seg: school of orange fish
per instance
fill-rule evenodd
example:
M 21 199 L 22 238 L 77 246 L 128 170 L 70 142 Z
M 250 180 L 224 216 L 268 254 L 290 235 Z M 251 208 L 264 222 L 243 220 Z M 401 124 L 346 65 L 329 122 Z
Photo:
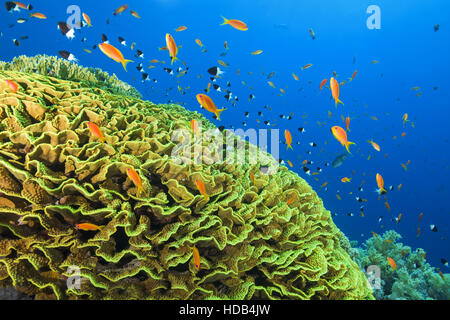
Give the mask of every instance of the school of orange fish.
M 207 69 L 210 76 L 205 92 L 196 94 L 196 98 L 201 107 L 213 114 L 215 119 L 220 120 L 221 113 L 227 110 L 226 108 L 218 109 L 212 98 L 205 94 L 209 92 L 212 86 L 216 91 L 221 92 L 221 87 L 214 83 L 224 72 L 218 66 Z M 318 86 L 319 93 L 325 88 L 330 90 L 331 97 L 338 112 L 345 109 L 339 109 L 339 103 L 344 108 L 344 103 L 340 99 L 340 88 L 354 80 L 357 74 L 356 69 L 349 78 L 340 82 L 337 79 L 338 75 L 334 71 L 332 77 L 323 79 Z M 102 42 L 91 49 L 99 48 L 105 56 L 122 65 L 127 72 L 127 64 L 134 61 L 125 58 L 121 51 L 110 43 L 106 35 L 102 34 Z M 351 118 L 342 116 L 344 127 L 336 125 L 330 128 L 331 134 L 350 155 L 350 146 L 357 144 L 348 140 Z M 174 36 L 169 33 L 165 33 L 165 46 L 157 49 L 167 51 L 172 65 L 178 61 L 178 55 L 182 46 L 177 45 Z M 386 194 L 394 187 L 386 188 L 382 174 L 377 172 L 373 183 L 377 185 L 378 201 L 383 196 L 386 209 L 390 212 L 390 207 Z M 141 178 L 134 168 L 130 167 L 127 171 L 127 176 L 135 184 L 139 196 L 143 190 Z M 240 20 L 223 18 L 223 25 L 227 25 L 239 31 L 247 31 L 248 27 L 246 23 Z M 34 7 L 15 1 L 8 1 L 5 8 L 11 12 L 23 10 L 31 11 Z M 92 135 L 102 143 L 106 143 L 102 129 L 92 122 L 86 123 Z M 58 22 L 58 29 L 69 39 L 73 39 L 75 35 L 74 29 L 65 22 Z M 88 223 L 78 223 L 74 227 L 83 231 L 94 231 L 101 230 L 103 226 L 98 226 Z M 196 179 L 195 184 L 200 194 L 204 196 L 205 201 L 209 201 L 209 196 L 202 181 Z M 287 150 L 294 150 L 292 146 L 293 140 L 291 132 L 286 128 L 284 135 Z M 313 162 L 305 159 L 302 163 L 303 171 L 308 175 L 317 175 L 322 171 L 319 167 L 316 173 L 305 166 Z M 200 270 L 200 256 L 198 250 L 193 246 L 193 262 L 196 269 Z M 83 12 L 82 16 L 83 20 L 79 27 L 94 27 L 88 14 Z M 16 93 L 21 87 L 12 80 L 5 80 L 8 90 Z M 70 61 L 76 62 L 78 61 L 72 53 L 65 51 L 59 51 L 60 56 Z M 200 134 L 198 121 L 193 119 L 190 124 L 195 136 Z M 113 11 L 114 16 L 122 15 L 128 9 L 128 5 L 123 5 Z M 142 81 L 150 81 L 148 73 L 144 72 L 142 62 L 136 69 L 142 73 Z M 233 107 L 238 101 L 238 97 L 233 97 L 231 91 L 227 90 L 225 97 L 228 101 L 232 100 Z M 408 114 L 404 113 L 402 117 L 403 127 L 409 122 L 414 129 L 415 124 L 409 120 Z M 367 141 L 375 151 L 381 152 L 381 146 L 372 140 Z M 29 16 L 39 19 L 48 19 L 45 15 L 35 11 Z M 160 61 L 156 59 L 151 59 L 148 69 L 156 68 L 153 64 L 159 63 L 165 64 L 165 61 Z M 423 215 L 422 211 L 418 216 L 417 237 L 421 235 L 420 221 Z M 177 78 L 187 74 L 188 68 L 183 69 L 179 67 Z M 195 43 L 202 48 L 203 53 L 207 51 L 200 39 L 194 39 Z M 388 262 L 392 269 L 396 270 L 396 262 L 388 256 Z M 177 33 L 188 30 L 188 26 L 181 26 L 173 30 Z M 352 177 L 343 177 L 340 183 L 352 183 Z M 136 49 L 135 57 L 143 59 L 144 53 Z M 136 11 L 130 10 L 130 14 L 136 18 L 142 19 Z M 253 55 L 261 55 L 264 51 L 260 49 L 249 53 Z M 402 168 L 407 172 L 410 160 L 405 163 L 401 163 Z M 301 71 L 311 68 L 313 64 L 309 63 L 301 67 Z M 120 45 L 127 46 L 124 38 L 118 37 Z M 218 60 L 219 64 L 225 68 L 229 66 L 225 61 Z M 299 76 L 292 71 L 292 76 L 295 81 L 300 81 Z M 421 96 L 420 87 L 413 87 L 412 91 L 419 91 L 416 96 Z M 316 36 L 313 30 L 309 29 L 310 37 L 315 40 Z M 401 220 L 402 214 L 400 212 L 395 220 L 397 225 Z M 188 88 L 183 88 L 178 85 L 178 90 L 184 94 Z M 437 227 L 430 224 L 430 231 L 437 232 Z M 257 173 L 252 172 L 249 176 L 253 182 Z M 327 188 L 328 180 L 321 185 L 320 189 Z M 173 70 L 169 68 L 163 69 L 173 76 Z M 271 80 L 266 82 L 273 88 L 277 88 Z M 224 40 L 224 49 L 229 50 L 228 42 Z M 291 160 L 286 160 L 290 167 L 295 167 Z M 368 200 L 356 197 L 358 202 L 365 202 Z M 20 42 L 13 38 L 14 45 L 19 46 Z M 27 19 L 18 19 L 17 23 L 24 23 Z M 291 204 L 294 198 L 287 199 L 287 205 Z M 445 266 L 449 266 L 445 259 L 440 259 Z M 372 60 L 370 64 L 378 64 L 379 60 Z M 361 192 L 365 180 L 358 186 Z M 130 49 L 135 50 L 135 43 L 131 43 Z M 266 79 L 270 79 L 276 72 L 272 72 Z M 281 95 L 286 93 L 285 89 L 280 88 Z M 291 119 L 292 115 L 279 117 Z M 377 122 L 378 117 L 369 117 Z M 299 128 L 300 133 L 304 132 L 305 128 Z M 328 116 L 332 117 L 332 112 L 328 110 Z M 398 184 L 398 190 L 402 189 L 402 184 Z M 251 93 L 249 101 L 255 98 Z M 93 53 L 88 49 L 83 50 L 88 53 Z M 270 121 L 265 121 L 265 125 L 270 125 Z M 310 142 L 311 146 L 315 147 L 316 143 Z M 361 217 L 365 216 L 361 207 Z M 400 135 L 405 138 L 406 131 Z M 339 192 L 336 197 L 341 200 Z M 373 236 L 377 237 L 376 233 L 372 231 Z M 339 158 L 345 159 L 345 154 Z M 239 77 L 240 70 L 236 69 Z M 226 56 L 225 52 L 220 56 Z M 182 65 L 186 67 L 184 60 Z M 227 86 L 231 87 L 229 81 Z M 83 37 L 82 42 L 86 42 Z M 319 126 L 323 125 L 319 121 Z M 368 160 L 372 157 L 368 155 Z

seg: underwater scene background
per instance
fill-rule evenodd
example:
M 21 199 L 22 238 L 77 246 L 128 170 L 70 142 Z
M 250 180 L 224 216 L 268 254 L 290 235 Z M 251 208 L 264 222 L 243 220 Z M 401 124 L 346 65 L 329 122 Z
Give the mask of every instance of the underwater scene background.
M 449 136 L 448 121 L 450 113 L 446 89 L 449 85 L 450 32 L 448 28 L 450 4 L 445 0 L 423 1 L 319 1 L 196 1 L 166 0 L 128 1 L 123 13 L 112 14 L 126 2 L 114 1 L 63 1 L 40 0 L 31 2 L 31 10 L 7 2 L 0 10 L 0 61 L 9 62 L 22 55 L 32 57 L 38 55 L 56 56 L 87 68 L 98 68 L 135 88 L 142 96 L 142 100 L 158 104 L 179 104 L 188 110 L 200 113 L 204 118 L 189 113 L 180 117 L 187 121 L 206 118 L 217 127 L 222 126 L 226 129 L 279 129 L 279 160 L 281 165 L 296 173 L 307 182 L 322 200 L 335 225 L 350 241 L 352 248 L 346 251 L 371 281 L 367 266 L 378 265 L 381 269 L 382 289 L 374 289 L 372 295 L 361 288 L 348 295 L 335 294 L 334 298 L 421 299 L 450 299 L 449 252 Z M 92 27 L 82 24 L 70 40 L 57 25 L 77 13 L 77 7 L 91 19 Z M 125 58 L 132 60 L 125 69 L 98 47 L 106 41 L 119 49 Z M 200 107 L 199 93 L 211 96 L 218 109 L 226 108 L 218 120 L 214 113 Z M 349 140 L 357 144 L 349 146 L 350 154 L 331 132 L 333 126 L 344 127 Z M 177 59 L 172 65 L 168 50 L 164 50 L 167 32 L 172 35 L 178 47 Z M 243 20 L 249 29 L 243 32 L 230 25 L 222 25 L 223 18 Z M 330 86 L 331 76 L 339 82 L 339 104 L 335 103 Z M 377 173 L 383 177 L 386 193 L 377 193 Z M 173 298 L 204 298 L 204 296 L 174 294 Z M 0 236 L 8 237 L 11 232 L 0 228 Z M 286 143 L 285 129 L 291 134 L 292 142 Z M 35 12 L 44 14 L 46 18 L 29 16 Z M 1 73 L 1 80 L 8 79 L 8 73 Z M 301 298 L 316 298 L 311 292 Z M 258 298 L 275 298 L 268 293 Z M 369 141 L 379 144 L 379 152 Z M 156 108 L 152 117 L 162 111 Z M 229 297 L 250 297 L 244 294 Z M 339 157 L 341 164 L 332 163 Z M 104 296 L 92 294 L 91 298 Z

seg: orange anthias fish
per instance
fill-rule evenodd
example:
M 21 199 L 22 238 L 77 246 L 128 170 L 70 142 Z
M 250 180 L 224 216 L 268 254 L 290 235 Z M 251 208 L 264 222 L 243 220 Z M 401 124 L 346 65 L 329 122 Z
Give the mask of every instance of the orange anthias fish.
M 250 175 L 251 181 L 252 179 L 253 184 L 255 184 L 255 176 L 253 172 L 251 172 Z
M 179 32 L 186 30 L 188 28 L 185 26 L 181 26 L 179 27 L 174 31 Z
M 89 16 L 85 13 L 83 13 L 82 16 L 83 16 L 83 20 L 85 21 L 88 26 L 88 27 L 92 27 L 91 20 Z
M 197 135 L 198 137 L 198 120 L 194 119 L 192 120 L 191 121 L 191 127 L 196 137 Z
M 403 122 L 403 126 L 405 126 L 405 123 L 410 120 L 408 120 L 408 115 L 406 112 L 402 117 Z
M 80 223 L 75 225 L 76 228 L 85 231 L 91 231 L 102 230 L 103 228 L 103 226 L 98 226 L 94 224 L 88 223 Z
M 33 17 L 40 19 L 47 19 L 47 18 L 44 14 L 40 13 L 31 13 L 30 16 Z
M 195 42 L 201 47 L 203 47 L 203 45 L 200 39 L 195 39 Z
M 198 250 L 194 245 L 192 249 L 193 249 L 193 260 L 195 269 L 198 271 L 200 270 L 200 255 Z
M 32 5 L 26 5 L 20 2 L 12 1 L 16 6 L 22 9 L 28 10 L 32 10 Z
M 421 229 L 422 228 L 418 227 L 417 232 L 417 237 L 419 237 L 421 233 Z
M 178 60 L 177 56 L 176 58 L 178 51 L 178 47 L 177 47 L 173 38 L 170 34 L 167 33 L 166 36 L 166 44 L 170 55 L 172 60 L 171 63 L 172 65 L 175 60 Z
M 204 197 L 207 200 L 209 200 L 209 196 L 206 191 L 206 189 L 204 183 L 200 180 L 195 180 L 195 182 L 196 186 L 199 191 Z
M 310 62 L 309 64 L 307 64 L 300 69 L 303 70 L 304 70 L 309 68 L 313 66 L 312 65 Z
M 387 260 L 389 264 L 393 270 L 396 270 L 397 266 L 396 263 L 392 258 L 388 257 L 387 256 Z
M 423 212 L 421 212 L 418 219 L 418 222 L 419 224 L 423 216 Z
M 131 60 L 125 60 L 122 54 L 118 49 L 111 45 L 107 43 L 102 43 L 98 45 L 98 46 L 103 53 L 108 57 L 117 62 L 121 63 L 126 71 L 126 65 L 130 62 L 134 62 Z
M 351 182 L 351 178 L 345 177 L 340 180 L 342 181 L 340 182 L 347 183 Z
M 293 197 L 292 195 L 290 199 L 288 199 L 287 204 L 288 205 L 290 205 L 293 201 L 295 199 L 294 194 Z
M 398 224 L 400 221 L 402 217 L 402 213 L 399 213 L 399 214 L 396 220 L 396 224 Z
M 357 73 L 357 70 L 355 70 L 350 80 L 351 81 L 354 79 Z
M 381 149 L 379 145 L 373 141 L 372 140 L 368 141 L 370 140 L 366 141 L 371 144 L 373 148 L 377 151 L 380 151 Z
M 130 11 L 131 15 L 133 15 L 135 18 L 140 19 L 141 18 L 137 12 L 132 10 Z
M 141 178 L 140 177 L 138 173 L 132 168 L 127 168 L 127 175 L 130 180 L 134 183 L 138 190 L 138 194 L 139 194 L 143 191 Z
M 262 50 L 257 50 L 251 53 L 253 55 L 258 55 L 262 53 L 264 51 Z
M 297 81 L 299 81 L 299 77 L 294 73 L 292 73 L 293 78 Z
M 347 131 L 350 131 L 349 125 L 350 123 L 350 117 L 347 117 L 345 120 L 346 127 Z
M 388 192 L 384 189 L 384 180 L 382 176 L 378 173 L 376 175 L 376 180 L 378 188 L 377 191 L 380 194 L 384 194 Z
M 344 105 L 344 103 L 343 102 L 339 100 L 339 85 L 337 81 L 336 81 L 333 76 L 330 80 L 330 88 L 332 93 L 332 97 L 334 98 L 336 107 L 337 106 L 339 102 L 340 103 Z
M 11 89 L 15 94 L 18 90 L 18 84 L 11 80 L 5 80 L 6 83 L 10 90 Z
M 202 94 L 197 94 L 196 99 L 197 97 L 197 100 L 203 108 L 207 109 L 206 110 L 215 114 L 218 120 L 220 120 L 220 114 L 227 109 L 223 108 L 225 109 L 217 109 L 217 108 L 212 100 L 209 96 Z
M 227 24 L 238 30 L 243 31 L 247 31 L 248 29 L 247 25 L 243 22 L 239 20 L 231 19 L 229 20 L 222 16 L 222 17 L 224 20 L 224 22 L 220 25 L 227 25 Z
M 105 140 L 103 135 L 100 129 L 96 124 L 92 122 L 88 122 L 88 127 L 92 135 L 96 137 L 97 137 L 103 144 Z
M 293 150 L 292 146 L 291 145 L 292 141 L 292 137 L 290 131 L 286 129 L 285 130 L 285 137 L 287 145 L 287 149 L 289 149 L 289 148 Z
M 320 84 L 320 85 L 319 89 L 322 90 L 323 86 L 326 84 L 328 80 L 327 79 L 323 79 Z
M 117 10 L 116 8 L 113 14 L 115 15 L 113 16 L 115 16 L 122 13 L 123 12 L 128 8 L 128 5 L 124 5 L 120 6 Z
M 347 150 L 350 154 L 349 148 L 350 144 L 356 144 L 347 140 L 347 135 L 344 129 L 338 126 L 335 126 L 331 128 L 331 131 L 334 136 L 342 145 L 346 147 Z

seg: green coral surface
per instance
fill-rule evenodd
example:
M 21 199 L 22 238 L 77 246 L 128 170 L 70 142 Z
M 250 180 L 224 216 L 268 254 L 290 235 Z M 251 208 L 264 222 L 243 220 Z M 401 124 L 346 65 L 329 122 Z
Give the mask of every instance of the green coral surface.
M 364 274 L 350 257 L 348 241 L 335 225 L 319 197 L 303 179 L 283 166 L 274 174 L 261 174 L 259 164 L 243 164 L 212 161 L 214 152 L 207 152 L 211 147 L 206 141 L 202 145 L 203 163 L 180 164 L 170 156 L 176 145 L 170 138 L 175 129 L 190 130 L 190 121 L 197 118 L 205 128 L 215 128 L 206 119 L 177 105 L 157 105 L 118 91 L 100 88 L 80 75 L 70 81 L 35 72 L 22 72 L 8 66 L 0 72 L 0 226 L 0 287 L 16 289 L 37 299 L 373 299 L 372 291 Z M 126 173 L 132 166 L 142 179 L 143 192 L 139 193 Z M 103 145 L 89 130 L 87 121 L 97 123 L 106 138 Z M 85 231 L 75 228 L 75 224 L 84 222 L 104 227 L 98 231 Z M 14 81 L 20 86 L 17 93 L 10 92 L 4 85 L 4 78 Z M 192 262 L 194 245 L 199 250 L 201 262 L 198 271 Z M 209 199 L 204 198 L 195 186 L 196 179 L 204 182 Z M 74 278 L 74 267 L 78 268 L 80 278 Z M 63 65 L 59 58 L 44 58 L 54 60 Z

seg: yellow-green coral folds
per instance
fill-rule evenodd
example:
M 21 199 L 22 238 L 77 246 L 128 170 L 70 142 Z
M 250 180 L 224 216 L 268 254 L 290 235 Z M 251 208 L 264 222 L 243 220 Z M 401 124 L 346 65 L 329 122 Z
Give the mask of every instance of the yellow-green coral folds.
M 0 287 L 11 287 L 39 299 L 373 299 L 372 292 L 364 275 L 341 245 L 343 235 L 334 224 L 322 201 L 306 182 L 283 166 L 274 174 L 256 174 L 253 182 L 249 173 L 259 172 L 259 164 L 199 163 L 181 164 L 170 157 L 176 145 L 170 138 L 175 129 L 190 129 L 190 121 L 197 118 L 206 129 L 214 126 L 200 115 L 176 105 L 157 105 L 120 92 L 93 87 L 90 83 L 99 80 L 69 77 L 72 81 L 52 78 L 26 70 L 7 67 L 0 71 L 0 82 L 8 78 L 20 85 L 17 94 L 0 88 Z M 97 123 L 106 139 L 104 144 L 89 131 L 87 121 Z M 135 168 L 142 182 L 142 193 L 126 174 L 129 167 Z M 199 178 L 204 183 L 210 199 L 204 199 L 194 184 Z M 98 231 L 85 231 L 75 226 L 81 222 L 103 227 Z M 194 244 L 200 254 L 200 271 L 196 270 L 192 261 Z M 204 158 L 213 157 L 214 152 L 203 152 Z M 285 203 L 294 195 L 292 203 Z M 201 148 L 209 149 L 205 142 Z

